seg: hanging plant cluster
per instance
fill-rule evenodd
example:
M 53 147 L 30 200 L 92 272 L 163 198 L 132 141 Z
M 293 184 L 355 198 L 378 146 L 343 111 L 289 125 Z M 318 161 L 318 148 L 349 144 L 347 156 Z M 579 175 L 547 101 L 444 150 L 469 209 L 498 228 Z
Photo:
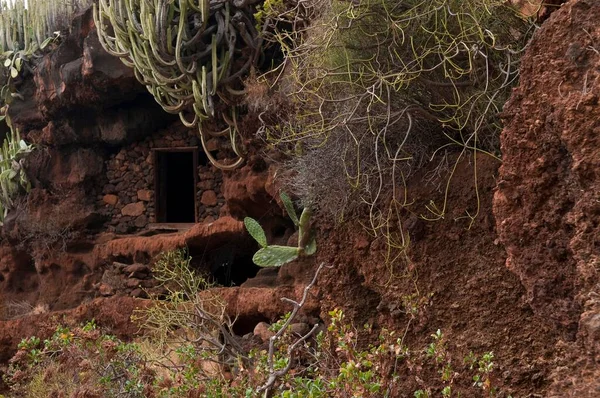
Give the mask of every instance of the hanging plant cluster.
M 244 161 L 240 146 L 236 118 L 236 104 L 240 95 L 244 94 L 241 80 L 259 60 L 261 53 L 261 40 L 255 26 L 253 15 L 255 9 L 245 1 L 201 0 L 101 0 L 94 7 L 94 17 L 101 43 L 107 52 L 120 58 L 123 63 L 133 68 L 137 78 L 148 90 L 165 111 L 179 115 L 184 125 L 199 128 L 202 145 L 206 149 L 205 143 L 210 137 L 219 136 L 228 138 L 237 159 L 228 164 L 221 164 L 205 150 L 206 154 L 214 165 L 223 169 L 234 169 Z M 208 129 L 207 120 L 216 121 L 210 125 L 223 127 Z

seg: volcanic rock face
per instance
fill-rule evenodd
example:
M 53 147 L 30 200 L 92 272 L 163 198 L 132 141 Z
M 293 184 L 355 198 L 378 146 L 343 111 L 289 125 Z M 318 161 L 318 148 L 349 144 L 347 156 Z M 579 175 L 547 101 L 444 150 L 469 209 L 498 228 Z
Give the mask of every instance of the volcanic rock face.
M 449 199 L 455 211 L 439 224 L 427 223 L 415 216 L 406 223 L 411 242 L 407 268 L 392 269 L 386 260 L 387 247 L 380 241 L 367 236 L 357 223 L 337 228 L 319 224 L 319 249 L 315 258 L 288 264 L 279 270 L 262 270 L 254 277 L 251 260 L 257 244 L 246 234 L 241 219 L 248 215 L 260 219 L 270 243 L 285 244 L 294 229 L 276 202 L 278 189 L 275 170 L 265 163 L 251 161 L 235 173 L 218 173 L 207 163 L 198 167 L 197 198 L 199 223 L 184 232 L 145 231 L 138 236 L 115 236 L 144 229 L 154 216 L 153 148 L 198 145 L 195 132 L 181 131 L 135 80 L 132 71 L 100 49 L 89 11 L 74 21 L 73 32 L 58 49 L 43 58 L 32 79 L 24 80 L 19 89 L 27 101 L 17 101 L 9 107 L 14 122 L 40 150 L 31 157 L 28 169 L 35 188 L 8 220 L 0 239 L 0 301 L 48 304 L 49 311 L 71 309 L 69 315 L 75 322 L 92 318 L 130 337 L 134 330 L 127 318 L 147 289 L 159 288 L 152 278 L 152 260 L 163 251 L 187 247 L 196 261 L 195 266 L 216 275 L 221 272 L 225 286 L 238 276 L 241 286 L 219 288 L 232 314 L 240 316 L 239 333 L 249 333 L 262 321 L 272 321 L 289 310 L 280 297 L 298 298 L 319 262 L 327 264 L 305 309 L 326 320 L 329 308 L 342 308 L 352 319 L 406 331 L 407 343 L 425 348 L 429 334 L 441 326 L 459 348 L 483 347 L 497 354 L 499 383 L 520 389 L 523 395 L 540 391 L 549 396 L 597 396 L 600 354 L 600 304 L 598 274 L 600 267 L 600 50 L 600 3 L 592 0 L 571 1 L 552 16 L 537 33 L 523 62 L 520 85 L 505 109 L 506 127 L 502 136 L 503 163 L 494 200 L 495 223 L 489 208 L 497 163 L 489 159 L 480 162 L 481 216 L 468 228 L 461 205 L 474 202 L 473 167 L 461 163 Z M 5 360 L 20 338 L 32 334 L 32 317 L 0 322 L 0 361 Z M 436 193 L 416 177 L 407 182 L 417 199 L 436 197 Z M 426 300 L 417 302 L 419 314 L 409 320 L 404 307 L 413 299 L 415 286 Z M 51 334 L 56 321 L 42 315 L 42 329 Z M 220 152 L 219 144 L 211 139 L 208 150 Z M 405 278 L 417 269 L 418 279 Z
M 500 170 L 500 179 L 494 202 L 494 208 L 499 236 L 507 251 L 506 267 L 519 276 L 527 291 L 527 297 L 534 311 L 559 327 L 565 340 L 573 340 L 578 336 L 586 351 L 597 359 L 600 351 L 598 281 L 600 266 L 600 46 L 600 3 L 592 0 L 580 0 L 567 3 L 548 20 L 536 34 L 528 49 L 521 68 L 521 83 L 505 108 L 506 127 L 502 135 L 503 164 Z M 597 378 L 595 383 L 584 382 L 590 389 L 571 396 L 587 396 L 597 385 Z
M 135 78 L 132 70 L 104 51 L 98 40 L 90 9 L 74 19 L 69 35 L 62 36 L 60 44 L 37 62 L 32 74 L 24 76 L 16 88 L 25 100 L 14 100 L 9 110 L 12 121 L 27 141 L 35 144 L 36 150 L 27 160 L 27 171 L 34 188 L 9 215 L 0 232 L 0 302 L 44 303 L 51 310 L 69 309 L 94 296 L 124 293 L 107 285 L 99 284 L 106 268 L 111 268 L 121 250 L 131 254 L 129 264 L 141 261 L 147 266 L 160 251 L 189 246 L 202 256 L 215 248 L 214 244 L 239 244 L 244 247 L 235 254 L 245 262 L 249 250 L 256 250 L 240 222 L 226 217 L 229 213 L 221 186 L 224 179 L 232 179 L 204 161 L 199 162 L 197 173 L 197 220 L 204 223 L 201 229 L 195 228 L 184 238 L 172 232 L 160 237 L 133 237 L 111 244 L 105 243 L 117 238 L 112 232 L 127 234 L 143 230 L 155 220 L 155 179 L 153 151 L 158 148 L 199 147 L 197 131 L 184 128 L 176 117 L 163 111 Z M 249 202 L 261 211 L 281 210 L 264 190 L 267 173 L 261 173 L 254 191 L 246 195 L 238 192 L 235 203 L 238 219 L 245 216 L 243 202 Z M 228 155 L 219 141 L 213 138 L 206 145 L 217 160 Z M 236 230 L 229 240 L 220 239 L 223 224 Z M 249 195 L 257 195 L 263 202 L 256 203 Z M 124 240 L 130 246 L 122 247 Z
M 154 132 L 173 120 L 171 116 L 162 111 L 142 85 L 137 82 L 131 69 L 106 53 L 99 44 L 90 9 L 74 19 L 70 32 L 54 50 L 46 54 L 36 63 L 32 76 L 24 76 L 16 88 L 25 100 L 16 100 L 10 105 L 9 114 L 13 123 L 21 132 L 25 139 L 35 145 L 37 149 L 27 160 L 28 164 L 26 168 L 36 190 L 48 200 L 23 203 L 21 210 L 30 214 L 31 222 L 44 223 L 42 219 L 33 220 L 32 214 L 47 215 L 53 213 L 47 208 L 43 211 L 45 204 L 75 197 L 79 199 L 78 207 L 87 208 L 88 220 L 96 222 L 100 214 L 95 204 L 106 178 L 105 163 L 113 147 L 128 144 Z M 60 216 L 68 225 L 70 216 L 68 212 Z

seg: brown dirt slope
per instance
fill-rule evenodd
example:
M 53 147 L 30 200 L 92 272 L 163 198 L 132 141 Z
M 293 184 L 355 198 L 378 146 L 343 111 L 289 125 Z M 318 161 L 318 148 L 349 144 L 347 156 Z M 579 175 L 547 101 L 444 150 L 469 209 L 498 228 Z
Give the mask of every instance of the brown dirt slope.
M 570 1 L 553 15 L 536 34 L 528 49 L 521 68 L 521 83 L 505 108 L 506 126 L 502 136 L 503 164 L 500 170 L 499 188 L 493 201 L 499 236 L 507 251 L 507 267 L 519 277 L 527 292 L 527 299 L 536 313 L 558 330 L 562 338 L 568 367 L 559 367 L 555 373 L 556 381 L 549 396 L 599 397 L 600 317 L 598 274 L 600 267 L 600 41 L 600 3 L 592 0 Z
M 319 258 L 332 266 L 318 283 L 323 297 L 322 314 L 334 307 L 344 308 L 358 326 L 365 322 L 406 333 L 405 342 L 413 351 L 423 350 L 431 340 L 430 335 L 440 329 L 446 336 L 457 372 L 469 373 L 459 365 L 470 350 L 477 353 L 494 351 L 496 367 L 493 381 L 503 392 L 518 396 L 542 396 L 547 387 L 556 336 L 554 330 L 546 326 L 542 318 L 533 313 L 526 301 L 525 291 L 517 278 L 505 266 L 505 251 L 496 241 L 497 237 L 491 210 L 498 162 L 490 158 L 480 158 L 479 166 L 480 215 L 469 230 L 469 221 L 464 217 L 466 208 L 473 212 L 476 201 L 473 163 L 465 161 L 457 167 L 449 197 L 449 212 L 443 220 L 430 222 L 417 218 L 418 214 L 425 214 L 423 205 L 430 199 L 440 199 L 442 194 L 433 187 L 422 184 L 421 176 L 415 175 L 408 186 L 411 197 L 418 200 L 405 222 L 412 239 L 407 262 L 400 262 L 391 267 L 385 262 L 386 244 L 381 238 L 373 240 L 358 226 L 350 222 L 339 231 L 331 231 L 328 239 L 321 245 Z M 438 386 L 439 373 L 422 361 L 408 370 L 397 397 L 410 397 L 415 390 Z M 453 391 L 473 394 L 468 378 L 454 386 Z M 408 308 L 412 303 L 419 309 L 412 315 Z

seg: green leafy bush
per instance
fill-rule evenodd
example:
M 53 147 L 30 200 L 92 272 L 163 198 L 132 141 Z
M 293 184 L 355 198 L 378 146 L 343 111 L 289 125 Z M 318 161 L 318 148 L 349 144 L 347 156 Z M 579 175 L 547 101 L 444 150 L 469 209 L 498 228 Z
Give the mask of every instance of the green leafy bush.
M 8 212 L 14 205 L 14 200 L 21 190 L 30 190 L 30 183 L 24 168 L 24 159 L 26 155 L 32 151 L 33 147 L 21 139 L 18 129 L 13 129 L 9 121 L 10 130 L 10 134 L 4 141 L 0 151 L 0 226 L 1 226 Z
M 47 398 L 62 396 L 89 396 L 142 398 L 147 397 L 146 392 L 149 383 L 153 378 L 153 372 L 148 367 L 138 345 L 124 342 L 111 335 L 103 333 L 92 321 L 80 327 L 72 329 L 64 326 L 58 326 L 55 332 L 50 338 L 43 341 L 36 337 L 25 338 L 19 345 L 19 349 L 10 362 L 8 370 L 4 376 L 4 380 L 11 387 L 12 397 Z
M 189 343 L 181 342 L 170 355 L 162 355 L 151 340 L 140 339 L 137 343 L 127 343 L 104 332 L 92 321 L 81 327 L 73 328 L 58 326 L 53 336 L 45 340 L 33 337 L 22 340 L 4 378 L 11 389 L 12 397 L 49 398 L 65 393 L 69 396 L 86 393 L 90 396 L 135 398 L 140 397 L 182 398 L 187 397 L 265 397 L 260 391 L 269 373 L 269 352 L 259 345 L 249 349 L 247 361 L 240 361 L 236 367 L 226 367 L 216 353 L 210 354 Z M 329 326 L 312 340 L 301 340 L 287 327 L 273 347 L 273 362 L 275 371 L 287 369 L 269 391 L 267 396 L 293 398 L 344 398 L 351 397 L 374 398 L 412 395 L 416 397 L 452 397 L 467 396 L 510 397 L 496 387 L 493 381 L 495 366 L 493 353 L 488 352 L 478 356 L 470 352 L 462 362 L 455 360 L 448 339 L 440 330 L 431 335 L 431 343 L 424 349 L 411 350 L 404 341 L 405 334 L 385 329 L 376 332 L 370 324 L 358 328 L 349 323 L 340 309 L 330 311 Z M 289 314 L 271 326 L 272 333 L 279 332 L 288 319 Z M 215 373 L 206 377 L 207 364 L 215 364 Z M 359 336 L 373 343 L 366 345 L 358 343 Z

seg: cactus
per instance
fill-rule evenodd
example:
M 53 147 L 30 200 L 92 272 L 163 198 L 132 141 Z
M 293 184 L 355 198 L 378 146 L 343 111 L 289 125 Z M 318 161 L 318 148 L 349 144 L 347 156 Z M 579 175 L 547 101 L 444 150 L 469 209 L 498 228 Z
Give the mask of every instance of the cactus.
M 244 218 L 244 223 L 248 232 L 258 243 L 261 247 L 253 257 L 253 262 L 260 267 L 279 267 L 300 257 L 313 255 L 317 249 L 315 233 L 310 228 L 310 219 L 312 215 L 312 211 L 309 207 L 305 207 L 299 220 L 290 197 L 281 191 L 280 197 L 287 213 L 298 229 L 299 234 L 297 247 L 273 245 L 268 245 L 265 234 L 263 229 L 257 221 L 249 217 Z
M 302 247 L 304 251 L 304 255 L 309 256 L 315 254 L 315 253 L 317 249 L 316 241 L 316 237 L 314 231 L 311 230 L 308 235 L 308 238 L 306 243 L 301 246 Z
M 13 0 L 9 1 L 1 0 L 0 5 L 0 52 L 23 50 L 26 54 L 33 54 L 39 49 L 43 49 L 55 37 L 57 32 L 69 26 L 74 15 L 92 4 L 92 0 Z
M 253 262 L 260 267 L 279 267 L 298 258 L 300 254 L 300 249 L 296 247 L 272 245 L 270 246 L 264 247 L 257 251 L 253 257 Z
M 10 135 L 4 140 L 3 145 L 0 149 L 0 227 L 3 223 L 4 219 L 8 212 L 14 205 L 14 200 L 22 187 L 27 191 L 31 188 L 30 184 L 23 167 L 24 161 L 23 156 L 32 151 L 32 146 L 25 143 L 21 138 L 18 130 L 12 128 L 9 120 L 7 119 L 10 130 Z
M 280 195 L 280 199 L 281 199 L 285 209 L 290 218 L 293 222 L 295 226 L 299 226 L 299 221 L 295 210 L 293 204 L 291 200 L 287 194 L 281 191 Z
M 244 222 L 245 226 L 250 235 L 257 241 L 259 245 L 263 248 L 267 247 L 267 241 L 266 236 L 263 229 L 257 221 L 249 217 L 245 217 Z
M 94 18 L 100 42 L 106 51 L 120 58 L 123 63 L 134 68 L 136 78 L 144 85 L 166 112 L 179 115 L 184 126 L 198 128 L 202 145 L 211 163 L 222 169 L 231 170 L 242 163 L 243 157 L 237 143 L 239 139 L 237 128 L 235 104 L 243 93 L 241 79 L 258 63 L 262 41 L 254 25 L 253 8 L 245 2 L 213 0 L 100 0 L 94 6 Z M 216 161 L 206 149 L 205 141 L 212 136 L 228 136 L 231 147 L 239 159 L 225 166 Z M 209 132 L 202 122 L 216 117 L 228 128 L 219 132 Z
M 32 69 L 32 60 L 39 58 L 41 52 L 60 37 L 60 31 L 66 28 L 70 25 L 72 17 L 78 12 L 92 5 L 92 0 L 14 0 L 8 1 L 0 0 L 0 63 L 6 69 L 0 71 L 0 105 L 9 104 L 16 98 L 23 100 L 22 95 L 16 91 L 14 81 L 23 71 Z

